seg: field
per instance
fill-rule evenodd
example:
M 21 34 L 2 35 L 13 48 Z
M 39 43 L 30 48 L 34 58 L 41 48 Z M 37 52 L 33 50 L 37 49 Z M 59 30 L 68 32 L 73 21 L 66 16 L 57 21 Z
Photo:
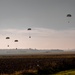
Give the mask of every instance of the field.
M 55 74 L 52 75 L 75 75 L 75 70 L 65 70 L 67 71 L 62 71 Z
M 6 74 L 9 75 L 7 74 L 12 75 L 30 75 L 28 74 L 32 75 L 30 74 L 35 75 L 50 74 L 50 75 L 58 72 L 72 69 L 75 69 L 75 54 L 55 54 L 53 55 L 11 55 L 7 56 L 3 55 L 5 56 L 0 56 L 0 73 L 1 75 L 5 74 L 4 75 Z

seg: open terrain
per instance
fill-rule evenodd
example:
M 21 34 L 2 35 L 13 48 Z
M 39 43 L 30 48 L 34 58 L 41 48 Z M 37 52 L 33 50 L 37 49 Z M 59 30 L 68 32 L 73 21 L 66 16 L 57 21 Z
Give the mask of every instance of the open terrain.
M 65 70 L 67 71 L 62 71 L 55 74 L 51 74 L 54 75 L 75 75 L 75 70 Z
M 47 74 L 45 75 L 49 74 L 52 74 L 62 71 L 66 70 L 75 69 L 75 54 L 51 54 L 53 55 L 50 54 L 46 55 L 48 54 L 44 54 L 40 55 L 42 54 L 39 54 L 35 55 L 1 55 L 0 58 L 0 74 L 14 74 L 15 75 L 16 72 L 17 74 L 18 75 L 19 75 L 18 73 L 20 73 L 20 75 L 25 75 L 29 74 L 27 73 L 36 75 Z

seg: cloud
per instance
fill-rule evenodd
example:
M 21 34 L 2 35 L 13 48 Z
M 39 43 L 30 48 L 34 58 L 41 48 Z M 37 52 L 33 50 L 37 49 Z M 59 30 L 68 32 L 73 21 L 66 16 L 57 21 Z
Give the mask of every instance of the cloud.
M 47 37 L 52 38 L 75 38 L 75 34 L 74 36 L 75 32 L 75 30 L 56 30 L 44 28 L 33 28 L 33 29 L 29 31 L 26 29 L 6 29 L 0 30 L 0 33 L 9 35 L 10 34 L 16 34 L 17 36 L 22 35 L 28 35 L 26 36 L 31 35 L 35 37 L 39 37 L 44 38 L 44 37 L 49 38 Z
M 10 44 L 10 48 L 15 48 L 17 46 L 19 48 L 30 48 L 28 47 L 33 48 L 46 48 L 44 49 L 51 48 L 74 48 L 75 46 L 74 47 L 75 43 L 75 37 L 74 33 L 75 35 L 75 30 L 56 30 L 44 28 L 34 28 L 30 31 L 29 31 L 26 29 L 22 30 L 24 29 L 20 30 L 22 29 L 6 29 L 0 30 L 0 42 L 1 40 L 0 44 L 0 48 L 7 48 L 7 45 Z M 20 41 L 18 43 L 14 43 L 14 40 L 17 39 Z M 6 40 L 5 37 L 8 36 L 10 37 L 10 40 Z M 33 38 L 29 39 L 29 35 L 33 36 L 31 37 Z

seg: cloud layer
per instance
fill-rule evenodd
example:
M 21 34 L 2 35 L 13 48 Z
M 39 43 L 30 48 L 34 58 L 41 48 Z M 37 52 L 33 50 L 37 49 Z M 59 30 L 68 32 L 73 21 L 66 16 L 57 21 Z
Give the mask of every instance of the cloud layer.
M 55 30 L 43 28 L 34 28 L 30 31 L 29 31 L 26 29 L 22 30 L 18 29 L 8 29 L 0 30 L 0 39 L 1 37 L 0 42 L 1 40 L 0 44 L 0 48 L 7 48 L 7 45 L 10 44 L 10 48 L 16 48 L 14 47 L 23 48 L 35 48 L 48 49 L 46 48 L 50 49 L 59 48 L 57 49 L 62 49 L 75 48 L 74 44 L 75 46 L 75 37 L 74 33 L 75 35 L 75 30 L 60 30 L 62 31 L 58 30 Z M 8 40 L 4 39 L 8 36 L 11 38 Z M 15 39 L 16 41 L 16 39 L 20 41 L 17 43 L 14 42 Z M 31 38 L 28 37 L 31 36 Z M 16 45 L 17 44 L 17 47 Z

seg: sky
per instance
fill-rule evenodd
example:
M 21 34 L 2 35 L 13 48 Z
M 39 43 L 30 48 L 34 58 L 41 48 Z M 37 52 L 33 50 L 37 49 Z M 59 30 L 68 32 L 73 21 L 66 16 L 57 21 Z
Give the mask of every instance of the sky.
M 23 48 L 44 49 L 75 49 L 75 18 L 75 0 L 0 0 L 0 49 L 13 48 Z M 67 14 L 71 14 L 73 16 L 71 17 L 67 17 Z M 26 29 L 30 28 L 33 30 L 28 30 Z M 6 39 L 6 37 L 10 37 L 10 39 Z M 14 40 L 18 40 L 18 42 L 14 42 Z M 31 38 L 28 37 L 31 36 Z M 6 46 L 9 45 L 9 47 Z M 68 22 L 69 20 L 69 24 Z

